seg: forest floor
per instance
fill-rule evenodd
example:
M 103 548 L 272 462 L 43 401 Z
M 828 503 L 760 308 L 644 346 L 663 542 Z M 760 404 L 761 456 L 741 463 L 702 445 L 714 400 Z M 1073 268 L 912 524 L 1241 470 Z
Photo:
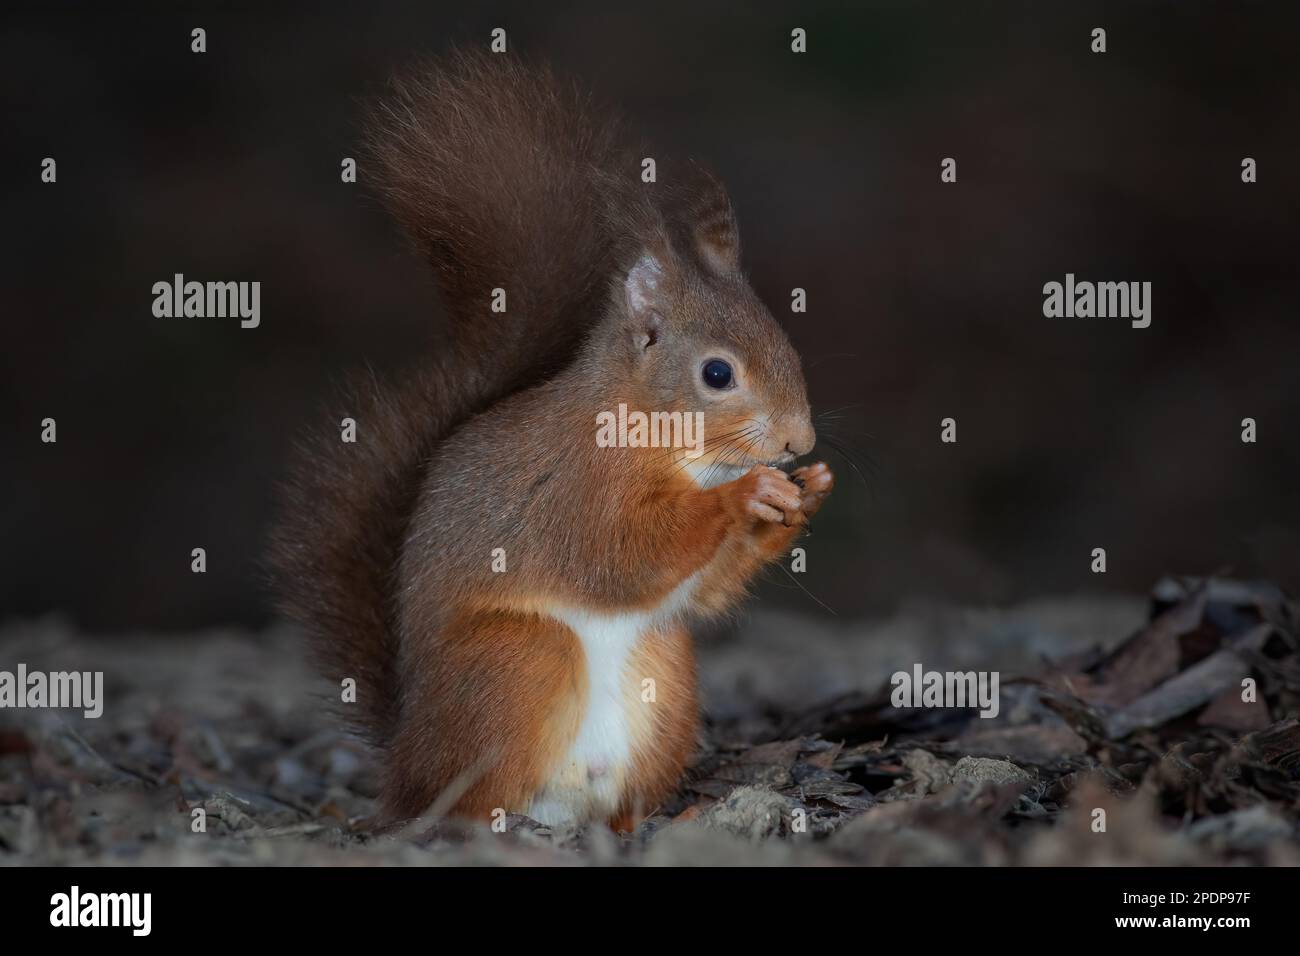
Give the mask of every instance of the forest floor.
M 699 668 L 707 716 L 697 757 L 680 791 L 631 834 L 617 835 L 602 827 L 553 831 L 521 816 L 505 818 L 505 831 L 432 819 L 379 835 L 367 825 L 375 807 L 375 765 L 363 746 L 339 730 L 292 631 L 84 639 L 54 618 L 0 628 L 0 669 L 103 671 L 106 705 L 98 720 L 67 710 L 0 710 L 0 864 L 648 864 L 993 864 L 1300 864 L 1300 666 L 1296 605 L 1266 583 L 1166 581 L 1148 597 L 1043 600 L 1000 611 L 915 607 L 876 622 L 756 612 L 729 637 L 702 643 Z M 890 677 L 922 671 L 997 671 L 1001 685 L 998 715 L 984 718 L 973 708 L 893 707 Z

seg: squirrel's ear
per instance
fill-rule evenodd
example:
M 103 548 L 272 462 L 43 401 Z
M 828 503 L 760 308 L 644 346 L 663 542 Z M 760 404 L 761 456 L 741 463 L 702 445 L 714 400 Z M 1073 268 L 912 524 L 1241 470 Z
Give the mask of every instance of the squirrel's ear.
M 634 341 L 641 351 L 656 342 L 661 324 L 661 314 L 665 306 L 667 276 L 660 258 L 647 249 L 629 271 L 624 282 L 624 292 L 627 309 L 632 323 Z
M 728 193 L 719 179 L 711 171 L 696 165 L 693 171 L 699 185 L 687 213 L 695 250 L 706 269 L 719 276 L 734 275 L 740 273 L 740 244 L 738 227 Z
M 694 238 L 697 251 L 705 266 L 716 275 L 723 276 L 738 274 L 740 270 L 740 254 L 738 229 L 729 205 L 713 211 L 713 216 L 697 223 L 694 230 Z

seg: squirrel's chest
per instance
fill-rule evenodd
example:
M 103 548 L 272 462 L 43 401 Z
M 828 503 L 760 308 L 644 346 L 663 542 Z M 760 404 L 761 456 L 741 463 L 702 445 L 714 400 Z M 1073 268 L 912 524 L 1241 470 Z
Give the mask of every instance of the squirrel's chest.
M 614 816 L 623 808 L 639 755 L 654 746 L 656 691 L 663 665 L 655 646 L 663 637 L 662 628 L 693 590 L 694 580 L 687 580 L 659 609 L 605 614 L 560 607 L 550 610 L 551 616 L 568 626 L 583 649 L 586 676 L 585 699 L 576 702 L 582 712 L 575 736 L 551 770 L 527 813 L 545 825 Z

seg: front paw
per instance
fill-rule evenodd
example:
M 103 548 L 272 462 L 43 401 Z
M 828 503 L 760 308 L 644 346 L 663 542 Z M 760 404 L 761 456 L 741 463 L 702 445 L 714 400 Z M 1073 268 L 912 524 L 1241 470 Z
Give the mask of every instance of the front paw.
M 805 521 L 815 515 L 834 486 L 834 476 L 825 462 L 820 462 L 794 470 L 791 475 L 791 480 L 801 488 L 801 508 Z
M 782 471 L 765 465 L 756 465 L 743 476 L 731 483 L 729 498 L 733 513 L 744 520 L 792 526 L 803 522 L 802 500 L 800 488 Z

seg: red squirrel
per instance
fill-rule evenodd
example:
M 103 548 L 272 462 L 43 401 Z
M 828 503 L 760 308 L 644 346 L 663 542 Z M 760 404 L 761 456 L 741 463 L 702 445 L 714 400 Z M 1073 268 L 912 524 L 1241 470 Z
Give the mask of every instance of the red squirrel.
M 380 820 L 393 823 L 435 810 L 486 821 L 500 811 L 525 814 L 547 825 L 600 821 L 626 831 L 673 793 L 696 745 L 698 714 L 694 657 L 687 624 L 731 609 L 759 569 L 782 556 L 830 492 L 834 478 L 824 462 L 783 471 L 814 448 L 815 437 L 799 356 L 741 273 L 735 217 L 722 184 L 698 165 L 658 162 L 652 178 L 618 123 L 595 112 L 585 95 L 508 55 L 458 53 L 397 79 L 372 112 L 367 137 L 370 170 L 387 205 L 434 268 L 451 322 L 451 342 L 410 381 L 396 386 L 369 381 L 351 393 L 341 412 L 356 419 L 356 442 L 323 433 L 306 448 L 289 487 L 270 557 L 284 610 L 305 627 L 322 671 L 334 681 L 356 680 L 353 723 L 381 754 Z M 693 447 L 641 447 L 645 442 L 598 443 L 596 422 L 621 406 L 646 413 L 703 413 L 704 439 Z

